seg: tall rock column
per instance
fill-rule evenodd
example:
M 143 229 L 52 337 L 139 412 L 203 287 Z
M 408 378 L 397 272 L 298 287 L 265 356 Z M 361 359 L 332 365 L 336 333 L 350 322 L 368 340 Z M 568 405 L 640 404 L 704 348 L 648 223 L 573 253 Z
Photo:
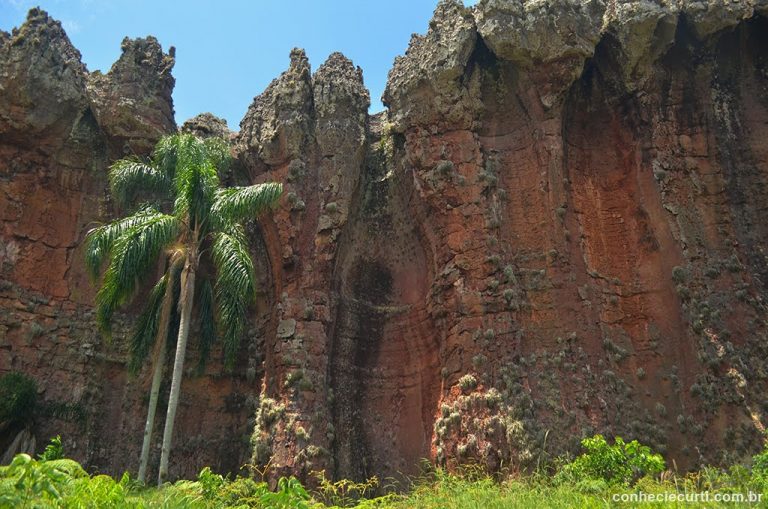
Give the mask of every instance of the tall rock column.
M 262 232 L 270 251 L 270 266 L 261 269 L 270 272 L 275 291 L 273 335 L 267 336 L 265 384 L 253 439 L 255 463 L 265 463 L 270 460 L 274 472 L 292 472 L 307 476 L 311 470 L 332 470 L 331 444 L 336 439 L 328 408 L 333 396 L 328 390 L 330 344 L 329 337 L 336 300 L 332 279 L 340 239 L 344 234 L 366 153 L 367 114 L 369 95 L 362 82 L 362 72 L 341 54 L 333 53 L 312 77 L 304 51 L 293 50 L 290 68 L 277 79 L 256 99 L 243 120 L 237 146 L 238 157 L 253 181 L 273 180 L 285 182 L 284 201 L 271 219 L 262 223 Z
M 156 38 L 150 36 L 146 38 L 130 39 L 126 37 L 121 44 L 122 54 L 106 75 L 97 71 L 89 75 L 88 88 L 97 120 L 108 136 L 114 152 L 119 156 L 145 154 L 151 151 L 155 140 L 164 134 L 176 130 L 172 100 L 171 96 L 175 82 L 171 72 L 175 62 L 175 50 L 172 46 L 165 54 Z

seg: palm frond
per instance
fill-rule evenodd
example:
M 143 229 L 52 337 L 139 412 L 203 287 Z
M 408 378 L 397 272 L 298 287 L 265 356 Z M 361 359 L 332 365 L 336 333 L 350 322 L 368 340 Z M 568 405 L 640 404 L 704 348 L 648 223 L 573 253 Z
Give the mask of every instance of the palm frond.
M 171 189 L 171 181 L 168 175 L 162 171 L 150 165 L 135 159 L 125 159 L 116 161 L 111 167 L 109 174 L 110 191 L 114 199 L 122 206 L 130 206 L 136 203 L 138 199 L 144 199 L 151 196 L 167 197 Z
M 138 211 L 131 215 L 91 229 L 86 235 L 85 242 L 85 260 L 87 268 L 92 277 L 97 278 L 104 262 L 108 259 L 117 240 L 127 231 L 132 228 L 138 227 L 155 217 L 157 211 L 151 207 L 147 207 Z
M 232 161 L 229 144 L 223 139 L 215 137 L 203 139 L 203 142 L 208 158 L 217 170 L 220 176 L 225 175 L 228 171 Z
M 130 343 L 131 357 L 129 363 L 129 373 L 136 374 L 140 369 L 142 364 L 149 354 L 151 347 L 156 347 L 153 355 L 157 358 L 157 348 L 167 348 L 170 338 L 176 336 L 171 333 L 171 321 L 175 302 L 178 300 L 180 281 L 180 275 L 184 262 L 184 257 L 178 253 L 174 253 L 169 257 L 168 266 L 165 273 L 150 292 L 144 309 L 138 319 L 133 331 Z M 163 344 L 153 345 L 159 340 Z
M 247 248 L 247 243 L 243 229 L 240 225 L 231 227 L 225 232 L 220 232 L 215 235 L 212 247 L 212 258 L 217 272 L 216 277 L 215 292 L 217 327 L 223 343 L 225 358 L 225 365 L 230 368 L 234 363 L 235 357 L 245 325 L 247 308 L 255 300 L 255 279 L 253 263 Z
M 203 222 L 207 217 L 217 189 L 219 185 L 219 177 L 213 160 L 209 157 L 203 141 L 191 135 L 180 135 L 178 146 L 176 171 L 174 177 L 174 184 L 176 195 L 174 207 L 174 213 L 179 217 L 189 215 L 193 227 Z
M 143 223 L 130 227 L 116 239 L 112 250 L 110 263 L 105 273 L 102 285 L 96 297 L 96 308 L 97 322 L 103 330 L 108 331 L 112 315 L 117 308 L 133 295 L 138 285 L 138 281 L 153 265 L 161 250 L 176 239 L 180 229 L 180 225 L 176 218 L 156 211 L 152 215 L 148 209 L 148 216 Z
M 198 365 L 198 372 L 202 374 L 212 345 L 215 342 L 216 334 L 214 304 L 214 298 L 213 289 L 209 278 L 205 278 L 200 287 L 199 294 L 200 346 L 200 357 Z
M 215 167 L 209 162 L 204 162 L 197 166 L 180 168 L 177 174 L 177 189 L 174 213 L 180 217 L 189 215 L 192 225 L 199 225 L 208 217 L 219 183 L 218 177 Z
M 181 134 L 176 134 L 168 135 L 161 138 L 156 144 L 152 154 L 153 165 L 160 171 L 167 175 L 169 179 L 173 180 L 177 163 L 177 158 L 179 141 Z
M 165 296 L 170 273 L 165 273 L 152 289 L 149 294 L 145 308 L 139 316 L 131 336 L 130 343 L 130 350 L 129 373 L 136 374 L 140 369 L 142 364 L 146 358 L 156 338 L 163 300 Z
M 276 204 L 282 192 L 282 184 L 270 182 L 243 187 L 232 187 L 218 190 L 211 211 L 211 215 L 219 220 L 234 223 L 239 223 L 256 217 L 263 212 Z

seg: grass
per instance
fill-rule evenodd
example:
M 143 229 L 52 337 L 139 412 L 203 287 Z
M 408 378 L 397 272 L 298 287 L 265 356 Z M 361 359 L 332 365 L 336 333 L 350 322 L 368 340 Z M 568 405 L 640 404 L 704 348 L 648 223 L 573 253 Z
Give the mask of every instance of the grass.
M 159 488 L 142 488 L 125 476 L 119 481 L 106 476 L 85 477 L 73 482 L 55 498 L 38 495 L 24 499 L 18 498 L 4 505 L 0 491 L 0 507 L 26 507 L 161 508 L 216 509 L 221 508 L 272 508 L 321 509 L 343 507 L 362 509 L 501 509 L 524 508 L 581 508 L 642 507 L 670 508 L 682 506 L 677 503 L 617 503 L 612 497 L 627 493 L 698 493 L 702 491 L 693 478 L 664 482 L 644 479 L 631 490 L 598 483 L 582 483 L 578 485 L 553 484 L 549 478 L 527 477 L 498 482 L 488 477 L 469 478 L 441 472 L 416 484 L 410 493 L 389 495 L 338 504 L 333 502 L 323 503 L 323 494 L 318 492 L 307 493 L 306 498 L 288 490 L 282 492 L 270 492 L 265 484 L 242 478 L 222 484 L 209 491 L 201 481 L 182 481 Z M 693 505 L 693 507 L 747 507 L 747 504 L 720 503 L 713 502 Z M 735 492 L 746 493 L 732 488 L 716 490 L 710 494 Z
M 546 472 L 505 476 L 502 480 L 494 479 L 478 468 L 463 468 L 458 474 L 436 468 L 416 479 L 409 493 L 389 493 L 380 497 L 374 494 L 381 491 L 378 479 L 374 478 L 360 484 L 345 480 L 333 482 L 318 474 L 314 490 L 308 490 L 293 478 L 281 478 L 273 490 L 265 483 L 241 477 L 231 480 L 204 468 L 195 480 L 184 480 L 158 488 L 141 486 L 126 473 L 119 480 L 103 475 L 90 475 L 75 461 L 61 458 L 60 444 L 51 444 L 37 460 L 22 454 L 16 456 L 10 466 L 0 467 L 0 508 L 178 508 L 201 509 L 236 508 L 323 509 L 331 508 L 430 509 L 587 508 L 630 507 L 765 507 L 768 502 L 768 449 L 753 458 L 751 469 L 737 464 L 727 469 L 708 468 L 682 476 L 663 470 L 664 460 L 641 444 L 615 439 L 612 444 L 597 435 L 583 441 L 586 452 L 572 461 L 561 461 Z M 676 502 L 620 502 L 618 497 L 641 493 L 648 495 L 678 494 L 691 496 L 708 492 L 709 501 L 696 503 Z M 716 497 L 735 494 L 761 496 L 766 502 L 756 503 L 720 501 Z
M 582 493 L 568 486 L 555 486 L 548 483 L 541 483 L 528 479 L 519 479 L 498 483 L 491 478 L 473 479 L 465 479 L 456 475 L 441 474 L 437 480 L 417 485 L 410 493 L 381 507 L 399 508 L 440 509 L 466 509 L 473 508 L 494 509 L 550 507 L 555 508 L 597 508 L 609 507 L 609 499 L 604 496 Z

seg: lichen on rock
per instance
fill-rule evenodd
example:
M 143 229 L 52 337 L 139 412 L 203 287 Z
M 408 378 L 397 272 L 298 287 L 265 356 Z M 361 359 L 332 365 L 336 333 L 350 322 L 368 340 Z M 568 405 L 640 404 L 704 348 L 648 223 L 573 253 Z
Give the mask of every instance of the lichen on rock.
M 165 54 L 156 38 L 150 36 L 146 38 L 131 39 L 125 38 L 121 45 L 122 54 L 106 75 L 96 71 L 89 76 L 88 89 L 98 123 L 125 154 L 146 152 L 152 148 L 145 141 L 159 138 L 163 134 L 176 129 L 172 99 L 171 95 L 175 82 L 171 72 L 175 62 L 175 50 L 172 46 Z
M 217 137 L 228 141 L 233 134 L 228 128 L 226 120 L 206 112 L 197 115 L 185 121 L 181 127 L 181 131 L 193 134 L 202 138 Z
M 64 136 L 88 104 L 86 89 L 86 67 L 82 64 L 80 52 L 73 47 L 60 22 L 53 20 L 41 9 L 31 9 L 24 24 L 0 38 L 0 73 L 0 132 L 6 139 L 25 144 L 33 143 L 33 136 L 38 138 L 37 144 L 44 144 L 45 140 Z

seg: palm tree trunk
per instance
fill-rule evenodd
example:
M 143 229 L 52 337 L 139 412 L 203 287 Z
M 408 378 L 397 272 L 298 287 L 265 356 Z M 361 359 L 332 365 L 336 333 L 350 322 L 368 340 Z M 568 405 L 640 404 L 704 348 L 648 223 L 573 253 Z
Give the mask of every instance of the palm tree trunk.
M 195 273 L 197 261 L 196 249 L 189 254 L 181 276 L 181 291 L 179 303 L 180 309 L 180 315 L 179 330 L 170 392 L 161 453 L 161 459 L 157 485 L 162 485 L 168 477 L 168 463 L 171 447 L 174 424 L 178 403 L 183 372 L 183 367 L 191 319 L 191 314 L 193 306 L 195 282 Z
M 150 453 L 151 441 L 160 387 L 162 381 L 166 359 L 167 339 L 173 300 L 173 281 L 169 275 L 161 311 L 159 327 L 156 337 L 153 356 L 154 368 L 149 400 L 147 417 L 143 439 L 138 476 L 138 480 L 142 483 L 146 483 L 146 472 Z

